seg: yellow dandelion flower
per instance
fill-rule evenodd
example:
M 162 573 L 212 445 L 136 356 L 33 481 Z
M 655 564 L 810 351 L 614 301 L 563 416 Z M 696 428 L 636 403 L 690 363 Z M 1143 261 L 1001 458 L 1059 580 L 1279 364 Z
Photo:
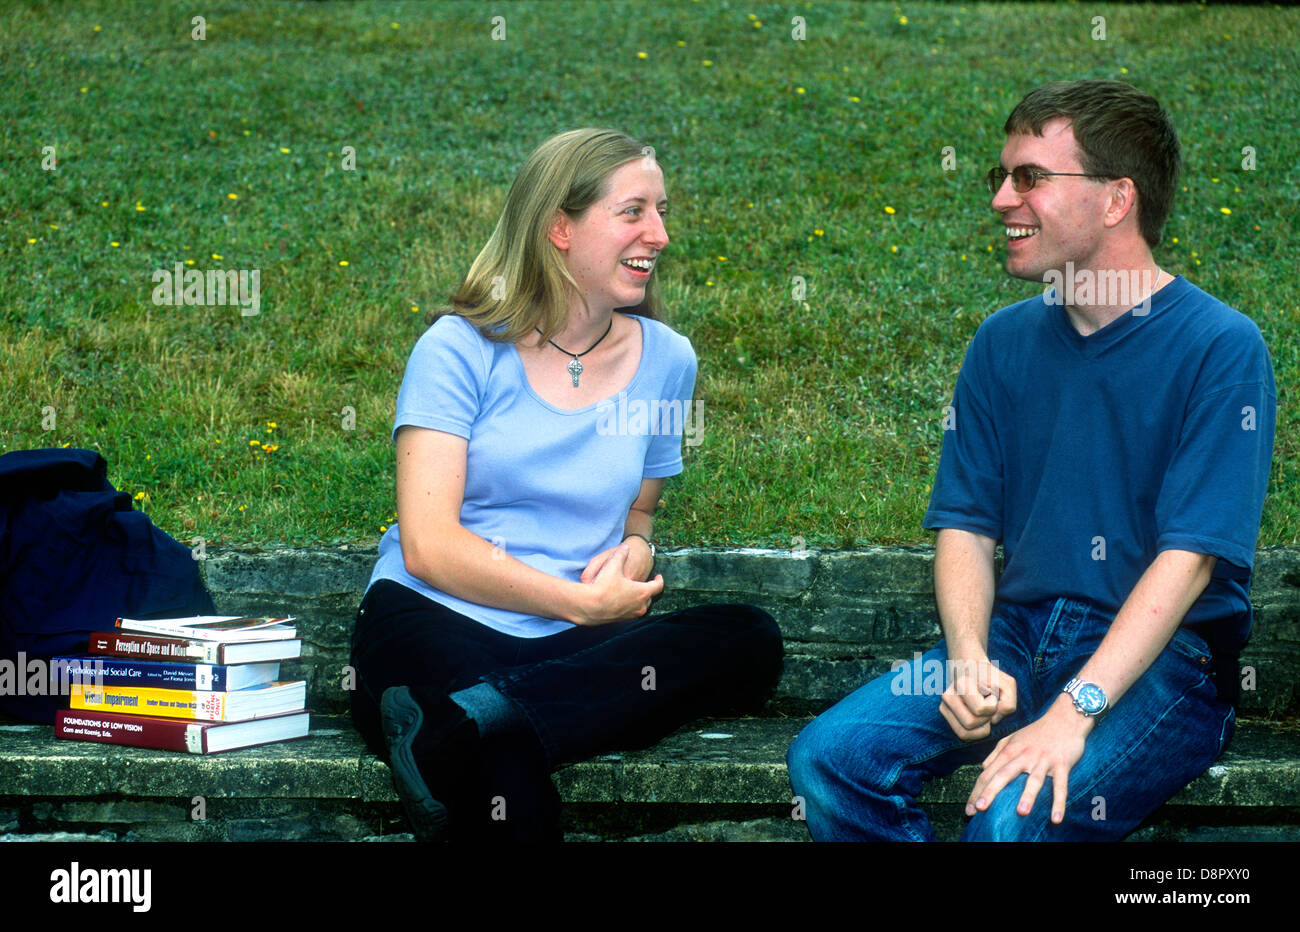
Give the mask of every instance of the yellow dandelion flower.
M 412 313 L 413 312 L 418 312 L 420 308 L 416 305 L 412 305 L 410 309 Z
M 232 200 L 236 200 L 239 196 L 237 194 L 232 192 L 233 193 L 228 193 L 228 198 Z
M 143 212 L 147 210 L 138 199 L 134 207 L 138 211 Z
M 961 254 L 960 259 L 962 261 L 967 261 L 967 255 L 965 254 Z
M 1220 179 L 1216 177 L 1211 177 L 1211 179 L 1210 179 L 1212 183 L 1219 183 Z
M 277 422 L 266 422 L 268 428 L 276 428 L 277 426 Z
M 646 52 L 642 51 L 638 51 L 636 56 L 640 59 L 645 59 L 648 57 Z
M 1121 67 L 1120 69 L 1120 73 L 1123 74 L 1127 74 L 1129 70 L 1125 67 Z
M 220 254 L 212 253 L 211 255 L 213 259 L 220 260 L 223 258 Z
M 714 62 L 706 59 L 701 62 L 704 67 L 709 67 L 713 66 Z
M 717 258 L 719 262 L 725 262 L 727 261 L 727 257 L 719 255 Z
M 250 446 L 257 446 L 259 445 L 259 441 L 255 440 L 250 440 L 249 443 Z
M 185 259 L 187 260 L 184 260 L 186 265 L 194 265 L 194 260 L 190 259 Z
M 29 237 L 27 240 L 28 244 L 34 244 L 38 241 L 36 240 L 38 239 Z
M 899 25 L 908 25 L 908 17 L 904 15 L 899 17 Z
M 818 228 L 814 230 L 814 234 L 819 237 L 824 236 L 824 231 Z
M 710 287 L 714 285 L 714 282 L 711 280 L 706 280 L 705 284 Z
M 381 533 L 386 531 L 388 529 L 387 525 L 381 525 L 379 529 L 380 529 Z
M 854 96 L 850 96 L 848 99 L 852 102 L 856 103 L 860 101 L 860 97 Z
M 246 505 L 240 505 L 238 509 L 238 510 L 242 512 L 246 509 Z
M 251 135 L 251 131 L 247 129 L 243 130 L 243 135 L 247 136 Z
M 677 44 L 678 47 L 685 47 L 686 43 L 682 40 L 678 40 L 676 44 Z
M 338 264 L 342 267 L 347 267 L 350 263 L 346 260 L 340 260 Z
M 898 247 L 896 246 L 891 246 L 891 253 L 897 253 L 898 251 Z
M 80 93 L 87 93 L 88 89 L 87 87 L 81 87 L 80 89 Z
M 390 22 L 390 27 L 394 29 L 399 29 L 400 25 L 396 22 L 392 22 L 391 24 Z
M 143 500 L 146 494 L 142 492 L 137 492 L 134 497 L 134 500 L 139 501 Z
M 1172 239 L 1172 243 L 1177 244 L 1179 241 L 1178 237 L 1173 237 Z
M 796 89 L 796 93 L 799 94 L 804 94 L 806 93 L 804 88 L 802 87 L 797 87 Z
M 100 25 L 95 25 L 92 30 L 96 32 L 101 31 L 101 27 Z
M 49 224 L 50 229 L 58 230 L 59 228 L 57 224 Z
M 895 209 L 891 206 L 884 206 L 884 210 L 887 214 L 892 215 L 896 213 Z
M 110 244 L 112 247 L 116 248 L 120 245 L 118 241 L 111 241 Z
M 756 20 L 753 23 L 754 28 L 761 28 L 764 24 L 760 21 Z
M 753 202 L 747 202 L 747 207 L 752 209 L 754 206 Z
M 756 15 L 749 13 L 751 14 L 747 14 L 747 18 L 752 21 L 758 20 L 757 19 Z
M 1226 207 L 1221 207 L 1219 211 L 1223 214 L 1228 215 L 1232 214 L 1230 208 Z
M 101 207 L 107 207 L 109 206 L 109 202 L 107 201 L 102 201 L 101 203 Z

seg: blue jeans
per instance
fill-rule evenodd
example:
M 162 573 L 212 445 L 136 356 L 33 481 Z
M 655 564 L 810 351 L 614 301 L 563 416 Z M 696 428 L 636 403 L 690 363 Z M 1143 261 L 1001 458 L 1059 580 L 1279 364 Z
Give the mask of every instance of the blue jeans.
M 793 791 L 804 799 L 808 826 L 815 840 L 933 840 L 935 836 L 926 814 L 915 803 L 925 780 L 950 773 L 962 764 L 982 762 L 999 739 L 1038 719 L 1097 648 L 1113 619 L 1085 602 L 1061 598 L 1028 605 L 996 603 L 990 627 L 988 656 L 1017 683 L 1018 708 L 994 728 L 989 738 L 969 744 L 960 740 L 939 712 L 940 694 L 951 678 L 944 642 L 897 671 L 882 675 L 842 700 L 802 730 L 787 755 Z M 970 819 L 962 840 L 1118 840 L 1220 757 L 1236 725 L 1233 707 L 1221 700 L 1209 675 L 1211 659 L 1204 639 L 1182 627 L 1147 671 L 1099 721 L 1087 739 L 1084 754 L 1070 772 L 1064 822 L 1051 825 L 1052 779 L 1046 779 L 1028 816 L 1015 812 L 1028 775 L 1011 780 L 986 809 Z

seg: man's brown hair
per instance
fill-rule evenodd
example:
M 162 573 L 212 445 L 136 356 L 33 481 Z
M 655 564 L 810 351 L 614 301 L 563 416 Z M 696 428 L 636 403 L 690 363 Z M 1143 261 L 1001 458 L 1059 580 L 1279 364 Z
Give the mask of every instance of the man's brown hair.
M 1137 215 L 1140 232 L 1150 247 L 1158 245 L 1170 212 L 1181 167 L 1181 148 L 1170 114 L 1152 97 L 1125 83 L 1113 81 L 1087 80 L 1068 82 L 1053 82 L 1030 91 L 1012 111 L 1003 128 L 1007 136 L 1015 133 L 1041 135 L 1045 123 L 1060 117 L 1070 118 L 1083 172 L 1113 178 L 1130 177 L 1138 190 Z

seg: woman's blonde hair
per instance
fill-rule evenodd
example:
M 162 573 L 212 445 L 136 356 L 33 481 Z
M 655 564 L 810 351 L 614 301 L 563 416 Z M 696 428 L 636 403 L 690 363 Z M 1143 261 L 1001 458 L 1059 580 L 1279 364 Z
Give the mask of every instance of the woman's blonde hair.
M 653 150 L 619 131 L 587 128 L 566 132 L 547 139 L 531 154 L 515 178 L 494 231 L 450 301 L 450 305 L 433 315 L 458 314 L 473 323 L 486 338 L 502 342 L 515 342 L 538 328 L 547 340 L 560 331 L 567 317 L 570 288 L 582 296 L 560 253 L 547 237 L 558 210 L 575 220 L 607 193 L 609 175 L 632 160 L 653 157 Z M 663 312 L 655 275 L 647 283 L 643 304 L 626 310 L 659 320 Z

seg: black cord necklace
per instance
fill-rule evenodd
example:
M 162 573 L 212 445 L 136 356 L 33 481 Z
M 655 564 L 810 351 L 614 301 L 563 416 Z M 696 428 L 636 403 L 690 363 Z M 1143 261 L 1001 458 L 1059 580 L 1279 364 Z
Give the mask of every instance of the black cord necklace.
M 585 356 L 593 350 L 608 336 L 612 329 L 613 317 L 611 316 L 607 330 L 587 350 L 581 353 L 575 353 L 565 350 L 553 341 L 548 339 L 547 342 L 561 352 L 572 357 L 572 359 L 567 368 L 571 375 L 573 387 L 579 387 L 579 377 L 584 368 L 580 360 L 580 356 Z M 539 328 L 535 328 L 539 334 L 543 333 Z

